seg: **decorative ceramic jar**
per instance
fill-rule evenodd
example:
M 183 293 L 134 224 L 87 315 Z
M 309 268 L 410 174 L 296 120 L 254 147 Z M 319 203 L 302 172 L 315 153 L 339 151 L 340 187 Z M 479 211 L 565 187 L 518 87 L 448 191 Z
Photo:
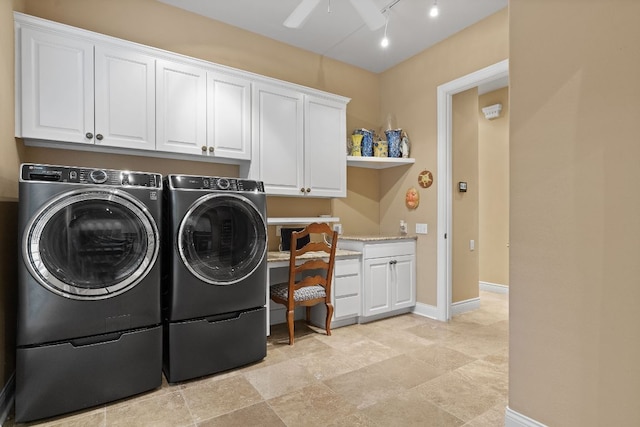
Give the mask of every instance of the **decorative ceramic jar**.
M 367 157 L 373 157 L 373 132 L 370 130 L 362 128 L 364 129 L 356 129 L 353 133 L 362 135 L 362 149 L 361 147 L 362 156 Z
M 352 134 L 351 137 L 352 144 L 350 156 L 362 156 L 362 152 L 361 150 L 363 135 L 361 134 Z
M 389 157 L 398 158 L 402 157 L 401 144 L 401 138 L 402 129 L 394 129 L 390 130 L 386 130 L 385 132 L 387 139 L 388 143 L 388 147 Z
M 374 143 L 374 157 L 388 157 L 388 142 L 384 140 L 379 140 Z

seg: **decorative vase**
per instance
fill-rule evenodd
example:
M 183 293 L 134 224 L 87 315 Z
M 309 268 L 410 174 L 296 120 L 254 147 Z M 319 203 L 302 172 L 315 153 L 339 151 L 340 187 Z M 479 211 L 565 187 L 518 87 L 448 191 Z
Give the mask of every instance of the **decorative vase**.
M 385 133 L 388 143 L 388 152 L 389 157 L 397 158 L 402 157 L 401 144 L 401 140 L 400 138 L 402 131 L 401 129 L 394 129 L 392 130 L 386 130 Z
M 362 135 L 362 144 L 361 151 L 363 157 L 373 157 L 373 131 L 366 129 L 356 129 L 353 133 Z
M 362 149 L 361 151 L 363 135 L 361 134 L 354 134 L 352 135 L 351 136 L 352 145 L 351 152 L 351 156 L 362 156 Z

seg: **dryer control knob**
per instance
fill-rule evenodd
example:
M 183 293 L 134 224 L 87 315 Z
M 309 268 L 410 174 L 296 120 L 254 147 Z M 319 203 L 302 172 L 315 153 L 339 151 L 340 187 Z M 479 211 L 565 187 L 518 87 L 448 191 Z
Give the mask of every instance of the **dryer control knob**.
M 92 170 L 89 175 L 90 179 L 93 183 L 101 184 L 106 182 L 108 178 L 108 174 L 103 170 Z
M 229 189 L 230 185 L 230 183 L 228 179 L 224 178 L 221 178 L 217 180 L 217 187 L 222 190 L 226 190 Z

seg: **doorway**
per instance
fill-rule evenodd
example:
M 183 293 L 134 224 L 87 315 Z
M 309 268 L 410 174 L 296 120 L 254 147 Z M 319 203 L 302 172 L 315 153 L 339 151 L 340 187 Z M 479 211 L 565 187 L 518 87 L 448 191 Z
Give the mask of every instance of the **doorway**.
M 437 147 L 438 183 L 437 187 L 438 195 L 437 277 L 437 320 L 448 321 L 451 316 L 452 290 L 452 246 L 450 238 L 452 231 L 452 113 L 453 95 L 477 86 L 491 83 L 508 77 L 509 63 L 507 59 L 437 87 Z

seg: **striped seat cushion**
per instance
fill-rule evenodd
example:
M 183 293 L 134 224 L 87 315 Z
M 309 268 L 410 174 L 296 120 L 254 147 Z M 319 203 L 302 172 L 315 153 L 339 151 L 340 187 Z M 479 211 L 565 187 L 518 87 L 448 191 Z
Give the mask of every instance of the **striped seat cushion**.
M 325 298 L 326 294 L 325 289 L 319 285 L 315 285 L 302 288 L 294 291 L 294 301 L 298 302 L 310 300 L 320 298 Z M 278 297 L 282 299 L 287 299 L 288 295 L 288 283 L 280 283 L 270 287 L 270 295 Z

